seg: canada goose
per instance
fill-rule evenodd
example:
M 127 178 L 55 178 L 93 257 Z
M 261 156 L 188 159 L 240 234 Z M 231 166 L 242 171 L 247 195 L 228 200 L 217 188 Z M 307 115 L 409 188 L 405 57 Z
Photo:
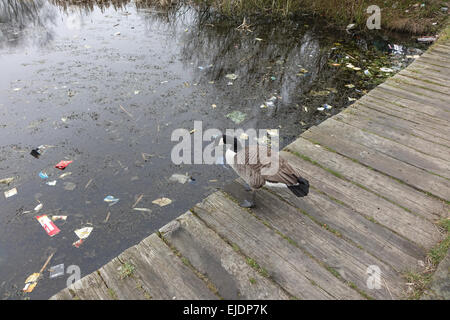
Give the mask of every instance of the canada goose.
M 271 156 L 271 149 L 260 145 L 253 145 L 242 147 L 237 138 L 223 135 L 218 145 L 226 145 L 225 159 L 227 164 L 231 166 L 234 170 L 247 184 L 246 188 L 251 194 L 251 200 L 244 200 L 240 205 L 245 208 L 250 208 L 255 206 L 255 190 L 264 186 L 279 187 L 286 187 L 298 197 L 303 197 L 307 195 L 309 191 L 309 182 L 300 176 L 296 170 L 289 164 L 287 160 L 283 158 L 281 154 L 278 154 L 278 169 L 275 174 L 265 175 L 261 173 L 261 169 L 266 168 L 270 168 L 270 163 L 261 163 L 259 154 Z

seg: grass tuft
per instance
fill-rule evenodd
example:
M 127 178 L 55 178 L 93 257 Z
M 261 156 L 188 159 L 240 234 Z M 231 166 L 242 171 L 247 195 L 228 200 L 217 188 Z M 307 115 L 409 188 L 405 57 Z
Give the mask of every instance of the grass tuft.
M 131 277 L 133 276 L 135 271 L 135 267 L 132 263 L 128 262 L 125 262 L 120 268 L 120 278 L 123 279 L 128 278 L 126 277 Z

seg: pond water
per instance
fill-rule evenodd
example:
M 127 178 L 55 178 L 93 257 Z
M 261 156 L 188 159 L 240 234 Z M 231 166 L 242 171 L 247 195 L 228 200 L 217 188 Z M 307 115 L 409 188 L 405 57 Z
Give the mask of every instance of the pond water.
M 279 129 L 281 146 L 285 146 L 305 130 L 352 103 L 349 98 L 358 98 L 389 75 L 378 71 L 382 65 L 397 70 L 411 62 L 405 55 L 421 52 L 411 47 L 401 55 L 388 54 L 388 44 L 410 44 L 404 37 L 381 34 L 368 39 L 328 27 L 326 23 L 305 16 L 286 22 L 263 20 L 247 21 L 251 30 L 236 29 L 240 22 L 223 19 L 209 12 L 182 6 L 166 10 L 129 1 L 105 2 L 101 5 L 67 5 L 68 1 L 37 1 L 0 0 L 0 179 L 14 177 L 10 185 L 0 184 L 0 297 L 4 299 L 46 299 L 66 286 L 67 275 L 51 280 L 47 269 L 32 293 L 22 294 L 25 279 L 31 274 L 39 271 L 51 253 L 56 252 L 47 268 L 59 264 L 80 266 L 82 277 L 93 271 L 182 213 L 236 176 L 227 167 L 216 165 L 174 165 L 169 154 L 176 143 L 171 141 L 171 133 L 178 128 L 193 129 L 194 120 L 203 121 L 203 130 L 235 128 Z M 38 215 L 67 215 L 67 221 L 54 221 L 62 232 L 50 238 L 34 216 Z M 78 249 L 71 244 L 78 240 L 74 230 L 91 225 L 93 232 Z M 186 174 L 196 179 L 184 184 L 168 181 L 172 174 Z M 245 117 L 239 125 L 226 116 L 235 111 L 243 113 Z M 169 205 L 160 207 L 151 202 L 162 196 L 174 201 Z M 38 160 L 29 153 L 40 145 L 48 146 Z M 61 160 L 74 160 L 63 172 L 53 167 Z M 102 200 L 109 195 L 119 198 L 119 202 L 112 206 Z M 16 187 L 19 194 L 6 198 L 2 193 Z M 137 207 L 148 208 L 152 212 L 132 210 L 132 205 L 140 198 Z M 325 103 L 334 107 L 323 111 L 316 110 Z M 361 67 L 360 71 L 345 67 L 348 63 Z M 38 177 L 41 171 L 49 175 L 48 180 Z M 44 206 L 38 213 L 33 210 L 40 202 Z M 227 79 L 226 74 L 237 74 L 236 80 Z M 46 185 L 46 181 L 58 181 L 55 186 Z M 371 72 L 371 76 L 364 75 L 365 68 Z M 273 104 L 264 103 L 272 98 Z

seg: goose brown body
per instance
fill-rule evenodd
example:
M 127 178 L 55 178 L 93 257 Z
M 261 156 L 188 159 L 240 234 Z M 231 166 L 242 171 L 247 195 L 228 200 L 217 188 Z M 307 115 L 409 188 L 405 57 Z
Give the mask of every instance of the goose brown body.
M 257 146 L 254 146 L 248 146 L 235 153 L 234 154 L 232 163 L 229 163 L 240 177 L 244 179 L 248 183 L 251 188 L 256 189 L 260 188 L 268 182 L 285 184 L 287 186 L 293 186 L 298 184 L 299 173 L 279 154 L 275 159 L 278 163 L 278 169 L 274 174 L 268 175 L 263 174 L 264 170 L 261 169 L 269 169 L 271 165 L 275 165 L 267 161 L 261 161 L 261 154 L 264 155 L 263 159 L 267 160 L 271 159 L 271 149 L 261 145 Z M 233 152 L 229 150 L 228 152 Z

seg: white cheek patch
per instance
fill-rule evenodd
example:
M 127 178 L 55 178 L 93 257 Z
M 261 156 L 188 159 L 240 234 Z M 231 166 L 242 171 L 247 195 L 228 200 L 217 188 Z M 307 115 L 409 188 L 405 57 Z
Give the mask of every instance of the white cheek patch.
M 232 151 L 233 150 L 228 149 L 226 152 L 225 156 L 227 164 L 229 165 L 233 165 L 235 160 L 235 155 L 237 154 Z
M 265 186 L 269 187 L 282 188 L 287 188 L 287 185 L 283 183 L 275 183 L 267 182 L 266 180 Z

